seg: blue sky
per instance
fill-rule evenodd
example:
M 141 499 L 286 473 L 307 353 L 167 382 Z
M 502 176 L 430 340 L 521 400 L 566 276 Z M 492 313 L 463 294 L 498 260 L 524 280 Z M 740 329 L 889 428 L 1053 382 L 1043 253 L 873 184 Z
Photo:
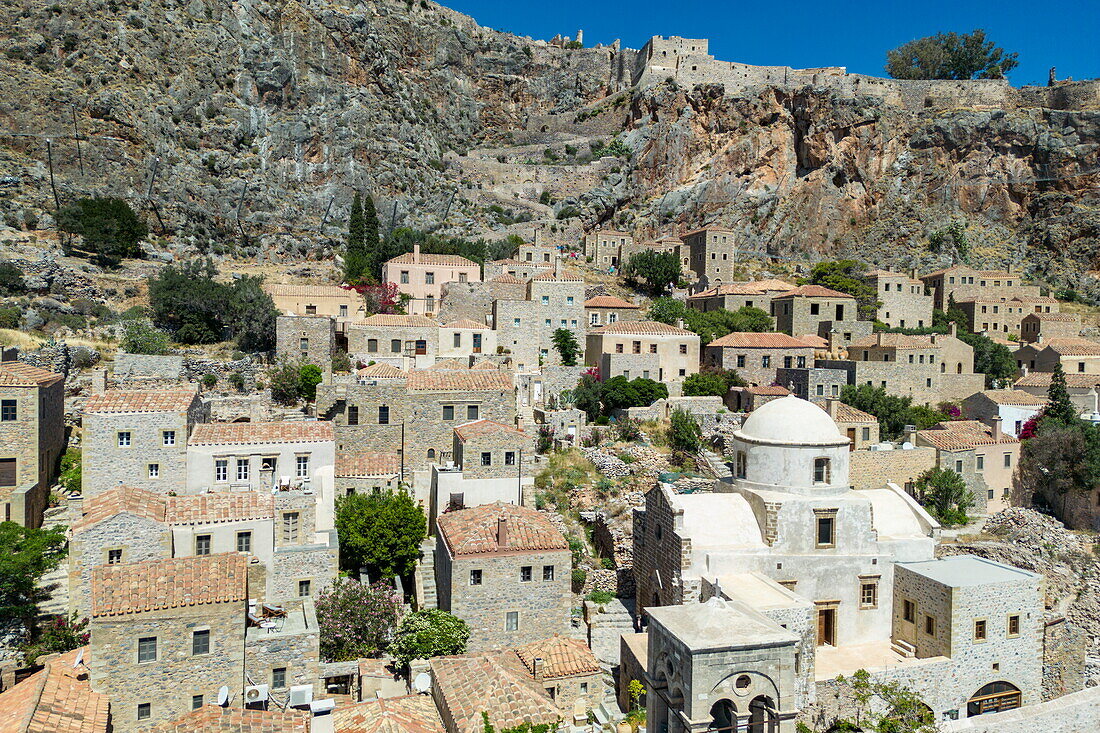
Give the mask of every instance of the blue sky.
M 546 40 L 558 33 L 570 36 L 583 27 L 586 46 L 621 39 L 625 46 L 639 48 L 651 35 L 674 35 L 709 38 L 711 51 L 718 59 L 764 65 L 789 65 L 794 67 L 845 66 L 851 71 L 882 76 L 886 51 L 912 39 L 944 31 L 967 32 L 984 27 L 988 37 L 1007 50 L 1019 52 L 1020 65 L 1009 77 L 1015 85 L 1046 83 L 1049 66 L 1057 66 L 1058 77 L 1079 79 L 1100 77 L 1100 0 L 1061 0 L 1057 2 L 1022 2 L 1018 0 L 910 0 L 906 2 L 806 2 L 802 0 L 746 3 L 638 0 L 632 3 L 571 0 L 512 0 L 442 0 L 445 5 L 475 17 L 481 25 Z

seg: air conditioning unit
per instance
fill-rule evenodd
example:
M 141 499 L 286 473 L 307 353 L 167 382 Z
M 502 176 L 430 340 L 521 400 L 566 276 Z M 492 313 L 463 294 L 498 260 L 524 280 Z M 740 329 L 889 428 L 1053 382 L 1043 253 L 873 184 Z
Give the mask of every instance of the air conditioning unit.
M 302 707 L 309 706 L 313 698 L 313 689 L 311 685 L 296 685 L 289 688 L 288 706 L 293 707 Z
M 247 686 L 244 690 L 244 701 L 246 704 L 259 703 L 267 701 L 269 694 L 269 687 L 266 683 L 261 685 Z

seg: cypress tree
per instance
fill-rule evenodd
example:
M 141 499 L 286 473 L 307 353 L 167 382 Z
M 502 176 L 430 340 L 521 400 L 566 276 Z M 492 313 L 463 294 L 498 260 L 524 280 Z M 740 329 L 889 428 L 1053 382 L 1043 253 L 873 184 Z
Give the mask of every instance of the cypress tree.
M 368 268 L 369 262 L 369 255 L 366 246 L 366 224 L 361 194 L 356 191 L 349 216 L 347 243 L 344 261 L 344 279 L 349 283 L 357 282 Z M 370 209 L 373 213 L 373 203 Z
M 363 203 L 364 233 L 364 246 L 367 264 L 365 268 L 366 274 L 373 278 L 380 278 L 383 261 L 379 259 L 380 243 L 379 222 L 375 205 L 371 196 L 367 195 Z
M 1048 393 L 1048 403 L 1043 413 L 1045 419 L 1053 420 L 1068 426 L 1074 426 L 1079 419 L 1077 410 L 1070 399 L 1067 388 L 1065 374 L 1061 364 L 1056 363 Z

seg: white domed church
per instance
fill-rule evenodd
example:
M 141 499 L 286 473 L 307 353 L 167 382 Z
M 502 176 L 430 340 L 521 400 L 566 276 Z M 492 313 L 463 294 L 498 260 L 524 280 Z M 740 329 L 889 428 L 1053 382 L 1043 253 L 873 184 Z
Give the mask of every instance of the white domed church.
M 910 564 L 929 577 L 937 575 L 926 568 L 950 562 L 933 560 L 939 526 L 933 518 L 901 488 L 888 482 L 873 490 L 853 490 L 849 483 L 849 441 L 826 411 L 808 401 L 789 396 L 769 402 L 750 414 L 735 434 L 730 456 L 731 477 L 716 482 L 713 492 L 677 493 L 665 483 L 647 492 L 645 508 L 636 511 L 634 521 L 634 566 L 638 617 L 650 624 L 647 680 L 668 693 L 650 696 L 656 729 L 684 730 L 683 719 L 740 721 L 748 730 L 792 731 L 795 712 L 814 699 L 816 682 L 863 668 L 895 668 L 917 659 L 919 613 L 894 597 L 898 568 Z M 693 628 L 699 604 L 709 600 L 725 605 L 707 608 L 710 636 L 692 633 L 673 643 L 674 629 Z M 738 637 L 738 630 L 763 626 L 772 628 L 767 645 Z M 708 655 L 738 660 L 727 674 L 717 674 L 714 663 L 695 664 Z M 698 707 L 700 701 L 727 699 L 728 704 L 715 714 Z M 948 711 L 961 703 L 945 694 L 930 707 Z M 906 590 L 913 595 L 942 593 L 908 577 L 906 583 L 922 590 Z M 1021 571 L 1021 577 L 1008 576 L 1031 589 L 1035 577 Z M 715 631 L 716 619 L 728 619 L 728 632 Z M 677 699 L 696 710 L 677 709 Z M 914 642 L 905 641 L 910 621 Z

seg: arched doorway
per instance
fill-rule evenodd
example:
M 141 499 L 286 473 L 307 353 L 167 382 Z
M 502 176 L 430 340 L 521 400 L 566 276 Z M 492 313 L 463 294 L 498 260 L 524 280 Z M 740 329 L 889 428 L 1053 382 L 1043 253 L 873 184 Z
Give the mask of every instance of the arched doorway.
M 737 729 L 737 712 L 736 707 L 729 699 L 722 699 L 713 704 L 710 711 L 711 722 L 708 728 L 708 732 L 719 733 L 734 733 Z
M 969 700 L 967 706 L 967 716 L 971 717 L 983 714 L 1019 708 L 1022 703 L 1022 695 L 1020 690 L 1010 683 L 1003 681 L 998 681 L 983 685 Z
M 775 706 L 773 700 L 769 697 L 761 695 L 751 701 L 749 707 L 749 723 L 747 729 L 749 733 L 778 733 L 778 723 L 775 713 Z

